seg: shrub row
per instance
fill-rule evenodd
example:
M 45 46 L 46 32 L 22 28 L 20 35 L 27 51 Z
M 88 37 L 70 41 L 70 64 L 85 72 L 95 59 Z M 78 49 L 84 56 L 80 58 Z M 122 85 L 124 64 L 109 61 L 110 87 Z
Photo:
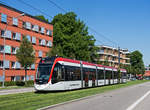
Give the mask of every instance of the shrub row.
M 7 86 L 33 86 L 34 82 L 33 80 L 30 80 L 26 82 L 26 85 L 24 81 L 12 81 L 6 82 L 4 83 L 6 87 Z M 2 86 L 2 82 L 0 82 L 0 86 Z

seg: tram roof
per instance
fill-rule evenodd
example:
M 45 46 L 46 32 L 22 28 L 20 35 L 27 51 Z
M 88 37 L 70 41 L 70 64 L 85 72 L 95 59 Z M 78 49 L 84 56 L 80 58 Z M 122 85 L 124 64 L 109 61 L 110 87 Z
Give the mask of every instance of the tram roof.
M 91 63 L 84 61 L 83 60 L 82 63 L 83 65 L 94 66 L 102 67 L 114 70 L 119 70 L 117 68 L 109 66 L 106 66 L 98 64 Z M 80 64 L 81 62 L 82 61 L 71 59 L 60 57 L 54 57 L 58 60 L 56 61 L 64 61 L 72 63 Z M 120 69 L 121 72 L 126 72 L 126 69 Z

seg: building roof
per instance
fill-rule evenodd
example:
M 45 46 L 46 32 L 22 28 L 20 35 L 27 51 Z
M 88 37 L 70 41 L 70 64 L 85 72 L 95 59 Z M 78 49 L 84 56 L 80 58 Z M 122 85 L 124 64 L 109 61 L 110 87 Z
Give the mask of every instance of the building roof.
M 112 46 L 102 45 L 97 45 L 97 47 L 102 48 L 100 47 L 105 48 L 106 48 L 114 50 L 117 50 L 118 52 L 118 48 L 110 47 Z M 124 54 L 129 54 L 130 52 L 129 53 L 128 49 L 120 49 L 120 52 Z
M 150 76 L 150 71 L 145 71 L 144 77 L 145 76 Z
M 0 6 L 4 7 L 13 11 L 17 12 L 21 14 L 24 13 L 26 17 L 27 16 L 28 16 L 32 18 L 40 21 L 48 24 L 52 24 L 46 21 L 31 15 L 27 13 L 21 11 L 9 6 L 5 5 L 1 3 L 0 2 Z

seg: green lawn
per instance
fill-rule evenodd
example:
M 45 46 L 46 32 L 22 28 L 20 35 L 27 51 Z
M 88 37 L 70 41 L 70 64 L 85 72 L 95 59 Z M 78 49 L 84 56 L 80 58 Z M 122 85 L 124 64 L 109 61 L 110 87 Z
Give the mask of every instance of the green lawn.
M 0 86 L 0 90 L 9 89 L 16 89 L 25 88 L 27 87 L 21 86 L 7 86 L 3 88 L 1 87 Z
M 133 85 L 141 83 L 146 82 L 146 80 L 141 80 L 137 81 L 131 81 L 125 84 L 120 84 L 116 85 L 108 86 L 93 88 L 79 90 L 64 92 L 46 93 L 36 93 L 32 92 L 28 93 L 21 93 L 17 94 L 5 95 L 0 96 L 0 110 L 35 110 L 35 109 L 51 105 L 60 103 L 71 100 L 75 99 L 92 95 L 105 92 L 108 91 L 116 89 Z

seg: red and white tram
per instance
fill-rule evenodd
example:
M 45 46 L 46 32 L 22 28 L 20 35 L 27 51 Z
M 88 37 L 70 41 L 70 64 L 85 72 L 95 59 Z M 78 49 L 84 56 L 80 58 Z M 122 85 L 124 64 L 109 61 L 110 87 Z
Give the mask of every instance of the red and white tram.
M 64 58 L 58 57 L 45 57 L 47 58 L 42 58 L 38 66 L 35 82 L 34 86 L 37 91 L 51 91 L 68 90 L 84 88 L 91 87 L 106 85 L 113 84 L 117 84 L 118 82 L 118 71 L 117 69 L 113 67 L 100 65 L 86 62 L 85 61 L 81 61 Z M 126 82 L 126 70 L 124 69 L 120 69 L 121 73 L 121 83 Z

